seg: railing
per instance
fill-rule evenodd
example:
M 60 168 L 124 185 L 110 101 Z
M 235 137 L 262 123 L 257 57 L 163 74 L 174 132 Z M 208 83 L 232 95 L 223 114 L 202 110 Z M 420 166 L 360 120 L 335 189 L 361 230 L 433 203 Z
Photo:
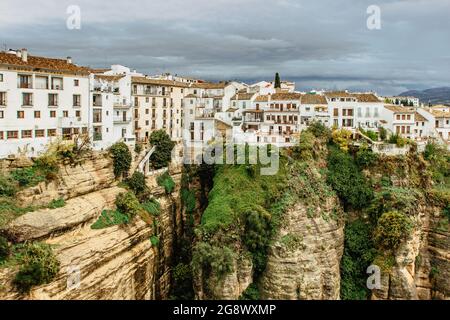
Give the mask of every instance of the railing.
M 32 83 L 27 83 L 23 82 L 25 83 L 19 83 L 18 88 L 27 89 L 32 89 Z
M 113 119 L 113 122 L 116 123 L 128 123 L 132 121 L 131 117 L 117 117 Z

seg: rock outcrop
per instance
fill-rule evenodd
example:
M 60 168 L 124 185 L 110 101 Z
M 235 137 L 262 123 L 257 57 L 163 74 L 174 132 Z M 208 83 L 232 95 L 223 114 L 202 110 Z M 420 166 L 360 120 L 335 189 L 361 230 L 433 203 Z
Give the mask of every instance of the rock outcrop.
M 266 269 L 261 280 L 261 299 L 287 299 L 291 300 L 302 299 L 339 299 L 340 291 L 340 261 L 343 253 L 344 241 L 343 223 L 341 219 L 329 216 L 333 209 L 339 205 L 336 198 L 329 198 L 323 209 L 319 209 L 315 216 L 308 217 L 307 209 L 302 203 L 298 203 L 284 214 L 282 224 L 279 233 L 269 251 Z

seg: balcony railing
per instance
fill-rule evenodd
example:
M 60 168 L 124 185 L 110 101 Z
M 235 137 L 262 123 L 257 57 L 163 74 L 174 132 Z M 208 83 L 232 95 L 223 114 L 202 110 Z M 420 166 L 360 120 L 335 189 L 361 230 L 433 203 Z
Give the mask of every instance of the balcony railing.
M 113 120 L 113 122 L 118 124 L 123 123 L 128 123 L 132 121 L 132 118 L 129 116 L 125 117 L 115 117 Z
M 31 89 L 33 87 L 32 84 L 33 83 L 22 82 L 20 84 L 19 82 L 18 88 L 27 89 Z

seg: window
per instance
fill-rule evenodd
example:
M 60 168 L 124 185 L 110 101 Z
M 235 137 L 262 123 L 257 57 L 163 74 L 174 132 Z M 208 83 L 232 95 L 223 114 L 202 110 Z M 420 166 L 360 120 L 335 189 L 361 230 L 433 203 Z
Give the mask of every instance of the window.
M 3 140 L 4 138 L 4 132 L 2 131 L 0 131 L 0 140 Z
M 50 79 L 46 76 L 36 76 L 35 79 L 35 88 L 38 89 L 48 89 L 48 79 Z
M 0 92 L 0 106 L 6 106 L 6 92 Z
M 77 94 L 75 95 L 73 95 L 73 106 L 81 106 L 81 95 Z
M 57 106 L 58 104 L 58 95 L 56 94 L 49 94 L 48 97 L 48 105 L 51 106 Z
M 24 111 L 17 111 L 17 118 L 20 119 L 24 119 Z
M 32 93 L 22 93 L 22 106 L 32 106 L 33 104 L 32 97 Z
M 93 122 L 96 123 L 101 123 L 102 121 L 102 114 L 101 110 L 95 109 L 94 108 L 93 115 Z
M 407 120 L 411 120 L 411 115 L 407 115 Z
M 405 118 L 405 115 L 402 115 L 401 118 L 403 120 L 405 120 L 406 116 Z
M 145 109 L 145 114 L 149 114 L 149 109 Z
M 339 117 L 339 109 L 338 108 L 334 108 L 333 112 L 333 116 L 337 117 L 338 115 Z
M 56 118 L 56 111 L 50 111 L 50 118 Z
M 4 117 L 4 111 L 0 111 L 0 119 L 3 119 Z
M 0 74 L 0 82 L 3 82 L 3 74 Z
M 32 130 L 22 130 L 21 134 L 22 138 L 32 138 Z
M 65 109 L 62 113 L 64 118 L 67 118 L 69 115 L 68 111 L 65 111 Z
M 76 117 L 79 117 L 77 118 L 81 117 L 81 111 L 77 110 L 75 113 Z
M 7 131 L 7 139 L 17 139 L 18 137 L 18 131 Z
M 74 79 L 74 86 L 77 87 L 79 86 L 79 80 L 78 79 Z
M 40 118 L 41 116 L 41 115 L 40 111 L 34 111 L 34 118 Z
M 56 129 L 48 129 L 47 131 L 47 135 L 48 137 L 52 137 L 56 136 Z
M 63 90 L 63 79 L 58 77 L 52 77 L 51 82 L 51 89 L 56 90 Z
M 32 77 L 29 75 L 19 75 L 18 78 L 18 88 L 32 88 Z
M 35 138 L 38 138 L 45 137 L 45 130 L 41 129 L 37 130 L 35 130 Z

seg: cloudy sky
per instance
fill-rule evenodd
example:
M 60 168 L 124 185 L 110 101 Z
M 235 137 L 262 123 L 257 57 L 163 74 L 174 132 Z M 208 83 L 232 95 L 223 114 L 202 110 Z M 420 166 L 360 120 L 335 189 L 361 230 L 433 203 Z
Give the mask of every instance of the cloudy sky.
M 0 0 L 0 48 L 28 48 L 30 54 L 57 57 L 72 56 L 75 63 L 95 67 L 103 67 L 113 64 L 122 64 L 147 74 L 168 72 L 211 80 L 238 79 L 244 81 L 272 79 L 275 72 L 279 71 L 283 79 L 296 81 L 298 89 L 303 90 L 314 88 L 364 90 L 375 90 L 382 94 L 396 94 L 408 89 L 419 89 L 441 86 L 450 86 L 450 0 L 307 0 L 137 0 L 131 1 L 105 0 L 69 0 Z M 374 4 L 381 8 L 381 30 L 367 29 L 367 7 Z M 81 29 L 69 30 L 65 24 L 68 18 L 67 7 L 77 4 L 81 11 Z

